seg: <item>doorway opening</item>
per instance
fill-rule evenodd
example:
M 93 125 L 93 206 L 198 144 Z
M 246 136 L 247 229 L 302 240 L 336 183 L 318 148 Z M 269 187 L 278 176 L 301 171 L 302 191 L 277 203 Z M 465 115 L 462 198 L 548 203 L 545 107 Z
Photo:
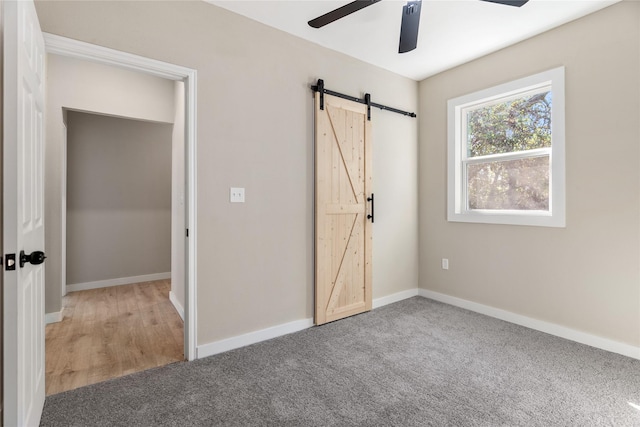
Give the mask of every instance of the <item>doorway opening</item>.
M 195 183 L 195 94 L 196 74 L 193 70 L 48 34 L 44 34 L 47 53 L 92 63 L 113 66 L 126 70 L 173 81 L 176 88 L 175 95 L 182 105 L 182 130 L 176 133 L 174 128 L 173 140 L 182 138 L 182 143 L 177 150 L 174 142 L 170 155 L 173 160 L 173 167 L 169 162 L 171 189 L 170 216 L 182 215 L 181 228 L 176 228 L 177 221 L 171 220 L 171 255 L 163 254 L 165 263 L 170 258 L 171 279 L 163 266 L 155 275 L 136 274 L 132 266 L 154 260 L 142 261 L 145 254 L 131 255 L 120 259 L 134 258 L 133 263 L 118 263 L 125 270 L 115 274 L 116 278 L 127 278 L 128 285 L 106 288 L 102 286 L 124 285 L 113 279 L 102 284 L 99 275 L 90 280 L 83 269 L 69 268 L 72 264 L 76 267 L 81 263 L 70 263 L 69 258 L 76 260 L 83 259 L 93 267 L 88 269 L 94 272 L 101 268 L 100 256 L 87 257 L 75 242 L 67 241 L 67 224 L 85 232 L 74 235 L 92 235 L 88 240 L 95 244 L 111 237 L 107 230 L 99 230 L 92 226 L 90 218 L 70 218 L 78 212 L 66 211 L 68 192 L 61 190 L 63 215 L 59 222 L 61 259 L 58 264 L 61 287 L 60 292 L 61 297 L 68 291 L 95 289 L 98 300 L 119 294 L 135 299 L 121 303 L 138 305 L 151 314 L 150 325 L 138 325 L 148 330 L 161 315 L 165 307 L 174 308 L 184 320 L 183 344 L 180 353 L 182 359 L 192 360 L 196 358 L 195 327 L 195 272 L 196 262 Z M 102 112 L 98 115 L 90 114 L 91 109 L 76 111 L 66 108 L 63 113 L 67 124 L 89 119 L 95 121 L 129 121 L 108 112 Z M 111 188 L 99 191 L 90 203 L 97 204 L 104 203 Z M 171 295 L 171 304 L 157 305 L 151 300 L 162 293 Z M 62 166 L 62 182 L 67 178 L 67 163 Z M 128 226 L 136 228 L 154 221 L 148 217 L 141 224 Z M 63 132 L 65 141 L 72 131 L 65 126 Z M 112 123 L 108 127 L 120 130 L 123 126 Z M 149 126 L 153 124 L 148 119 L 138 125 Z M 173 289 L 174 282 L 181 282 L 181 289 Z M 151 231 L 147 238 L 153 239 L 159 237 Z M 101 305 L 103 311 L 109 311 L 107 302 Z M 133 178 L 131 186 L 135 186 L 141 180 Z M 94 233 L 108 232 L 102 239 Z M 139 202 L 140 196 L 133 195 L 133 203 Z M 85 197 L 95 190 L 85 188 Z M 60 157 L 66 159 L 69 152 L 64 152 Z M 168 335 L 177 335 L 177 327 Z M 135 241 L 128 244 L 135 251 Z M 143 297 L 142 301 L 135 302 L 136 297 Z M 131 278 L 141 279 L 132 284 Z M 180 174 L 181 179 L 176 179 L 176 174 Z M 69 186 L 69 181 L 62 188 Z
M 71 292 L 62 298 L 63 318 L 61 322 L 51 324 L 46 327 L 46 394 L 51 394 L 183 360 L 183 313 L 184 287 L 180 276 L 172 278 L 172 272 L 183 271 L 184 233 L 177 226 L 183 229 L 184 216 L 179 209 L 182 192 L 172 187 L 172 178 L 183 183 L 183 176 L 172 172 L 174 127 L 181 128 L 181 123 L 158 123 L 77 111 L 65 111 L 63 115 L 66 125 L 66 211 L 66 291 Z M 172 213 L 172 201 L 175 197 L 177 210 Z M 61 63 L 52 61 L 52 69 Z

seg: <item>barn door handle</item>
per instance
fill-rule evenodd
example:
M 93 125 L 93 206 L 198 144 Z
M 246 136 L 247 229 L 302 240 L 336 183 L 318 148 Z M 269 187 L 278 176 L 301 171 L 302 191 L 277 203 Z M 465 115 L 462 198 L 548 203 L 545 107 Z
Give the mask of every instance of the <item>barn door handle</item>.
M 370 219 L 373 224 L 374 222 L 374 194 L 372 193 L 370 197 L 368 197 L 366 201 L 371 202 L 371 214 L 369 214 L 367 215 L 367 219 Z
M 24 251 L 20 251 L 20 257 L 19 261 L 20 265 L 20 268 L 23 268 L 26 263 L 30 263 L 33 265 L 38 265 L 43 263 L 46 258 L 44 252 L 40 251 L 35 251 L 28 255 Z

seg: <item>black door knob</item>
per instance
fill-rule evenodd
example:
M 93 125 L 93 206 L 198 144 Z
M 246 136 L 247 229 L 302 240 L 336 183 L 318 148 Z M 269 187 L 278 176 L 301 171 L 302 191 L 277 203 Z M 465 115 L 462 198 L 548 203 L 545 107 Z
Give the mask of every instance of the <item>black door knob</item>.
M 43 263 L 46 258 L 44 252 L 40 251 L 35 251 L 28 255 L 24 251 L 20 251 L 20 267 L 23 268 L 25 263 L 30 263 L 33 265 L 38 265 Z

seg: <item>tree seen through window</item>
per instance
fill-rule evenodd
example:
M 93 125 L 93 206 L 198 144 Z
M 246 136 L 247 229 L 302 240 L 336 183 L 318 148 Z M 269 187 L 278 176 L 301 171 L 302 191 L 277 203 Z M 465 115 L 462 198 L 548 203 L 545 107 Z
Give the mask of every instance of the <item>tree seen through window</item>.
M 552 93 L 549 89 L 540 92 L 467 110 L 466 115 L 467 134 L 466 173 L 468 209 L 521 210 L 549 210 L 549 192 L 550 150 L 552 142 L 552 125 L 551 121 Z M 514 159 L 506 153 L 528 152 L 523 158 Z

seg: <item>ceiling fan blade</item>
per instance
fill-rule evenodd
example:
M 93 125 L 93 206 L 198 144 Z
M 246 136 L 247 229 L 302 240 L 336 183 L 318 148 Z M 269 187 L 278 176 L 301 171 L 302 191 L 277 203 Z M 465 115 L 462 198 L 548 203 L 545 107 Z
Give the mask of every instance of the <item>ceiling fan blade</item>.
M 409 1 L 403 8 L 399 48 L 399 53 L 405 53 L 415 49 L 417 46 L 417 42 L 420 18 L 421 6 L 421 0 Z
M 356 0 L 341 7 L 327 13 L 308 22 L 309 25 L 314 28 L 320 28 L 326 25 L 364 8 L 372 5 L 382 0 Z
M 481 0 L 484 1 L 489 2 L 518 7 L 520 7 L 527 3 L 530 0 Z

